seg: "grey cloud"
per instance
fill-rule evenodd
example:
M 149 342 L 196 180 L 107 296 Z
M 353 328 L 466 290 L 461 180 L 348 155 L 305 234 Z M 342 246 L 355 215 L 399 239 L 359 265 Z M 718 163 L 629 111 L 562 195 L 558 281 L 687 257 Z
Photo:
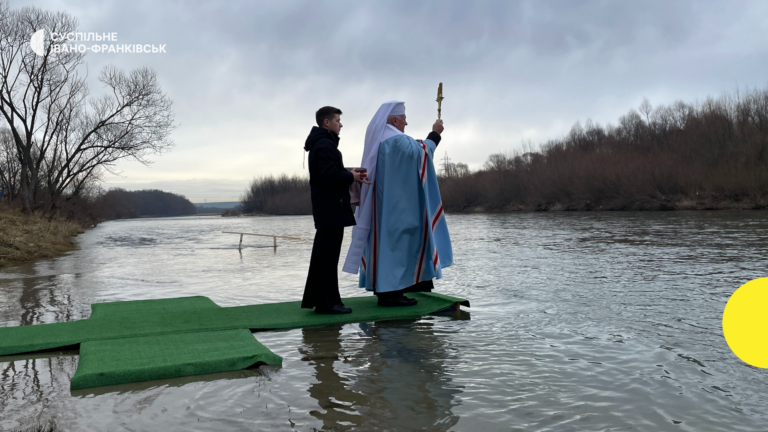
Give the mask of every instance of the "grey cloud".
M 179 177 L 185 169 L 191 179 L 206 171 L 208 176 L 247 178 L 265 173 L 302 173 L 300 149 L 316 108 L 330 103 L 345 111 L 342 145 L 346 161 L 358 159 L 365 126 L 380 102 L 396 98 L 406 100 L 413 135 L 424 134 L 435 115 L 434 91 L 438 80 L 446 83 L 444 108 L 447 130 L 439 152 L 448 151 L 453 159 L 478 168 L 490 153 L 518 148 L 525 137 L 537 144 L 565 133 L 574 122 L 591 118 L 601 123 L 614 122 L 647 95 L 653 104 L 707 97 L 740 87 L 767 85 L 768 41 L 763 36 L 768 30 L 768 2 L 627 1 L 356 1 L 100 2 L 51 0 L 33 3 L 46 9 L 64 10 L 78 17 L 83 31 L 118 32 L 120 43 L 166 43 L 168 54 L 157 56 L 102 54 L 86 56 L 94 93 L 100 88 L 94 78 L 103 65 L 111 63 L 127 69 L 148 65 L 155 69 L 164 89 L 172 97 L 180 126 L 176 134 L 177 150 L 157 160 L 151 175 Z M 234 156 L 247 166 L 223 170 Z M 12 1 L 12 8 L 28 3 Z

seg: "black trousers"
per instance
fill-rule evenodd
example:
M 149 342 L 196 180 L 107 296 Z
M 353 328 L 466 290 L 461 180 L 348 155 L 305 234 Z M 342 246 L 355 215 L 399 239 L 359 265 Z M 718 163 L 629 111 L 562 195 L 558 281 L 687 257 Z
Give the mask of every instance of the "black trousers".
M 341 303 L 338 284 L 338 267 L 344 228 L 338 228 L 318 229 L 314 240 L 309 269 L 301 308 L 329 308 Z
M 406 293 L 413 292 L 431 292 L 434 287 L 432 279 L 427 281 L 423 281 L 416 284 L 397 291 L 386 292 L 378 293 L 374 293 L 380 298 L 395 298 L 400 296 Z

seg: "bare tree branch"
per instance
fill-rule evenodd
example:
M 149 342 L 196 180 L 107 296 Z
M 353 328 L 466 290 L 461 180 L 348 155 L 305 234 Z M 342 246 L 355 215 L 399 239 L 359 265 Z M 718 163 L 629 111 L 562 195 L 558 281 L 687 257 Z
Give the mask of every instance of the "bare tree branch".
M 0 0 L 0 118 L 7 126 L 12 137 L 21 169 L 19 176 L 20 194 L 28 212 L 38 209 L 48 212 L 53 211 L 57 201 L 65 194 L 77 194 L 104 170 L 111 170 L 120 159 L 132 158 L 144 164 L 150 164 L 148 156 L 168 151 L 174 146 L 169 134 L 175 127 L 171 101 L 159 86 L 155 72 L 148 68 L 140 68 L 127 73 L 112 66 L 105 66 L 98 80 L 104 84 L 106 92 L 102 96 L 90 97 L 85 78 L 77 72 L 82 67 L 85 54 L 70 50 L 54 50 L 50 36 L 53 32 L 61 34 L 77 32 L 77 20 L 66 13 L 54 13 L 33 7 L 11 10 L 6 1 Z M 30 35 L 43 28 L 47 37 L 44 54 L 40 57 L 29 48 Z

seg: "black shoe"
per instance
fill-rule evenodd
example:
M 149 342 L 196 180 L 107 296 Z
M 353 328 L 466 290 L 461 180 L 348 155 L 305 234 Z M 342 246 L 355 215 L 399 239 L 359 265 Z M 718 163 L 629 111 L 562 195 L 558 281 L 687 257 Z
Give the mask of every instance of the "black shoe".
M 352 312 L 351 308 L 344 307 L 343 304 L 338 304 L 329 309 L 317 307 L 314 311 L 318 314 L 347 314 Z
M 401 295 L 402 296 L 391 298 L 386 298 L 378 297 L 378 305 L 381 306 L 387 307 L 410 306 L 414 306 L 419 302 L 415 299 L 411 299 Z

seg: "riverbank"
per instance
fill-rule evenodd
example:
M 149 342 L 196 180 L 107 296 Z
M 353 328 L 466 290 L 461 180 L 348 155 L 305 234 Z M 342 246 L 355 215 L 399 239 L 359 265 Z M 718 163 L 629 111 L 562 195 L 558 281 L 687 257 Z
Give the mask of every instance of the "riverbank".
M 446 206 L 446 212 L 450 214 L 499 213 L 507 213 L 541 211 L 557 212 L 562 211 L 639 211 L 712 210 L 759 210 L 768 209 L 768 203 L 764 201 L 749 200 L 698 200 L 686 198 L 675 200 L 670 199 L 654 200 L 639 200 L 632 202 L 621 201 L 594 203 L 588 201 L 584 202 L 572 202 L 568 203 L 556 202 L 533 205 L 512 204 L 500 209 L 491 209 L 481 206 L 458 207 L 454 208 Z
M 74 249 L 75 245 L 73 241 L 73 237 L 85 231 L 79 223 L 60 218 L 49 218 L 37 215 L 27 215 L 15 208 L 0 207 L 0 268 L 10 264 L 57 256 Z

